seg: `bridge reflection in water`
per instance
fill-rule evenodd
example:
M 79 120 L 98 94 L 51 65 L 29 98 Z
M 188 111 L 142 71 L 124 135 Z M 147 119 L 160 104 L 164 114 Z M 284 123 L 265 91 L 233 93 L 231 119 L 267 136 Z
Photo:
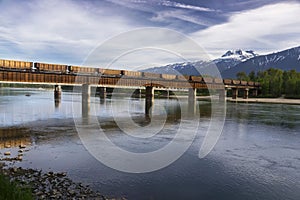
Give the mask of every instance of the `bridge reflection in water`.
M 25 129 L 17 128 L 1 128 L 0 131 L 0 149 L 2 149 L 10 147 L 28 146 L 32 145 L 31 144 L 31 140 L 30 136 L 26 135 L 26 131 Z

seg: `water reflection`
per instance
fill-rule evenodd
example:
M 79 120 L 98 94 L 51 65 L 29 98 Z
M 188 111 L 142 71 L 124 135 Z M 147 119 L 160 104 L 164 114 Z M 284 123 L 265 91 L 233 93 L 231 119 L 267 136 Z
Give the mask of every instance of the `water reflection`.
M 28 146 L 31 145 L 31 140 L 29 135 L 28 134 L 28 129 L 14 128 L 1 128 L 0 131 L 0 149 L 13 147 L 26 146 L 24 145 Z

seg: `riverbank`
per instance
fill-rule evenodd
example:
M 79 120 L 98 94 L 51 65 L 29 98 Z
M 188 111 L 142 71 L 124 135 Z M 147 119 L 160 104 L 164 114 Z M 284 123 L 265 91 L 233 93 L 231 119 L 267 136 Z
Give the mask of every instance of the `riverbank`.
M 70 178 L 68 178 L 66 173 L 56 173 L 52 172 L 44 173 L 42 171 L 31 169 L 26 169 L 19 167 L 9 167 L 4 163 L 0 161 L 0 174 L 2 174 L 6 177 L 11 181 L 17 183 L 18 187 L 23 188 L 29 188 L 31 191 L 34 199 L 89 199 L 102 200 L 107 199 L 99 193 L 93 191 L 87 186 L 82 185 L 81 183 L 77 183 L 73 182 Z
M 245 99 L 239 98 L 237 99 L 227 98 L 228 103 L 229 102 L 246 103 L 260 103 L 277 104 L 285 104 L 296 105 L 300 105 L 300 99 L 294 99 L 276 98 L 251 98 Z

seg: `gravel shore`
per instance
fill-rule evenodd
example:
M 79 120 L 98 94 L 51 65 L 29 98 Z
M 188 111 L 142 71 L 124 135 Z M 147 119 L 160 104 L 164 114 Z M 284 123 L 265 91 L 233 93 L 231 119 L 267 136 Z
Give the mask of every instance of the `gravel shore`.
M 93 191 L 87 186 L 85 186 L 80 183 L 76 183 L 67 177 L 67 174 L 63 172 L 59 173 L 50 172 L 46 173 L 37 170 L 31 169 L 26 169 L 14 167 L 9 167 L 4 163 L 0 161 L 0 173 L 10 178 L 10 180 L 16 181 L 21 187 L 30 187 L 32 192 L 35 199 L 87 199 L 102 200 L 107 199 L 99 193 Z

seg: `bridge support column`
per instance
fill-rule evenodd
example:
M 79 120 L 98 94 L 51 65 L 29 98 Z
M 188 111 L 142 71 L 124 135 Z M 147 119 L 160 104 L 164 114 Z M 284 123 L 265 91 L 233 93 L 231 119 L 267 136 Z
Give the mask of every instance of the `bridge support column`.
M 99 90 L 99 94 L 101 99 L 105 99 L 107 95 L 106 88 L 107 87 L 100 87 Z
M 227 89 L 226 88 L 223 90 L 224 89 L 220 90 L 219 91 L 219 101 L 226 101 L 227 93 Z
M 90 102 L 91 86 L 88 84 L 83 84 L 82 87 L 82 115 L 83 117 L 87 117 L 89 113 L 90 109 Z
M 191 103 L 192 102 L 196 100 L 196 88 L 189 88 L 189 92 L 188 99 Z
M 154 88 L 152 87 L 146 87 L 146 91 L 145 106 L 145 113 L 146 115 L 150 115 L 151 113 L 152 108 L 154 101 Z
M 243 99 L 248 99 L 249 93 L 249 89 L 247 87 L 245 90 L 244 88 Z
M 259 90 L 256 89 L 252 90 L 252 95 L 253 97 L 257 97 L 258 95 L 258 91 Z
M 54 90 L 54 96 L 55 100 L 61 99 L 61 86 L 59 85 L 55 85 Z
M 236 88 L 232 88 L 232 99 L 237 99 L 238 95 L 238 89 Z
M 141 98 L 142 94 L 141 89 L 136 89 L 132 95 L 134 98 Z

